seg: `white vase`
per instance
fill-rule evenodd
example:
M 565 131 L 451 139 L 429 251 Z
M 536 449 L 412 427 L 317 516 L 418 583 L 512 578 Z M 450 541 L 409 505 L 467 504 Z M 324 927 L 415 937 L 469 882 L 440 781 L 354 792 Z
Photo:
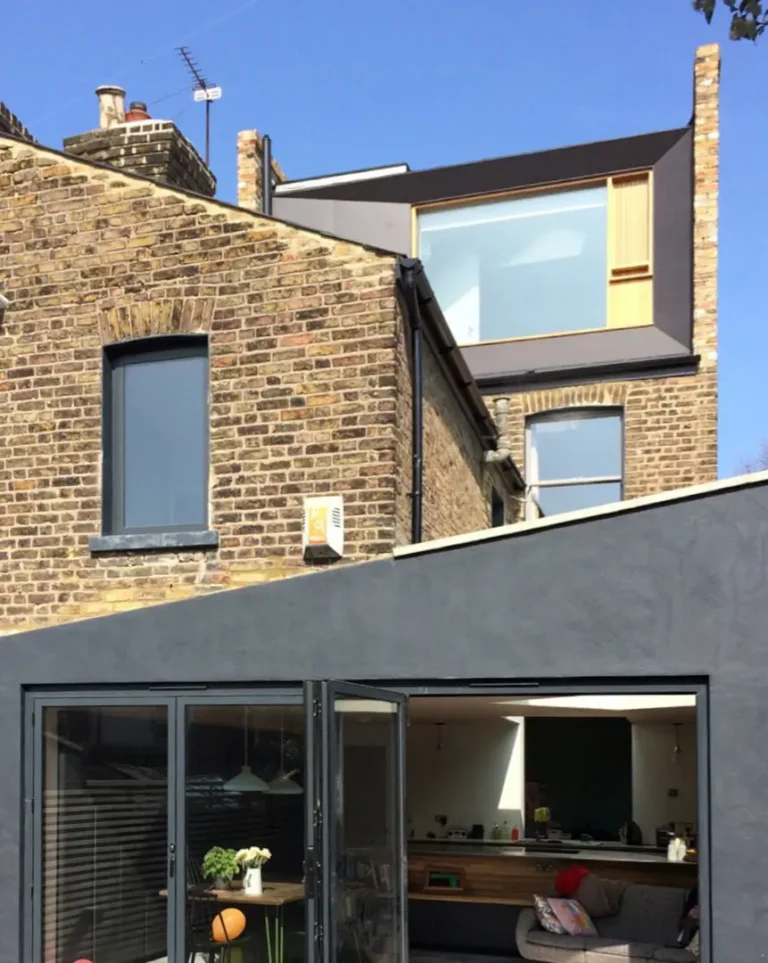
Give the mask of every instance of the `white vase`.
M 262 868 L 260 867 L 247 867 L 244 880 L 244 891 L 246 895 L 253 896 L 260 896 L 263 894 L 262 877 Z

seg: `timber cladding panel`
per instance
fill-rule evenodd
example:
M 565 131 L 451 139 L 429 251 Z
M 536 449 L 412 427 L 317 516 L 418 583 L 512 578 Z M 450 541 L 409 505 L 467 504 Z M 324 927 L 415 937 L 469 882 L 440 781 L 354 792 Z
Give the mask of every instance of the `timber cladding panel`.
M 301 551 L 302 497 L 341 492 L 345 497 L 346 557 L 356 561 L 390 551 L 395 542 L 396 343 L 402 332 L 395 298 L 395 258 L 331 239 L 12 141 L 0 141 L 0 273 L 12 305 L 0 322 L 0 619 L 0 632 L 92 616 L 307 571 Z M 101 367 L 105 343 L 176 332 L 208 334 L 210 349 L 210 527 L 219 532 L 219 549 L 91 556 L 87 539 L 101 532 Z

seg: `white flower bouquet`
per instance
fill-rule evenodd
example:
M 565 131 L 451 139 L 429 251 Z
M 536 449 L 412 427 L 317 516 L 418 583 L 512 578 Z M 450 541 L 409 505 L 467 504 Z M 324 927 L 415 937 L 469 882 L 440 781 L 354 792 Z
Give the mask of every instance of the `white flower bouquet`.
M 240 850 L 236 853 L 235 858 L 239 865 L 248 868 L 261 868 L 271 857 L 271 853 L 269 849 L 252 846 Z

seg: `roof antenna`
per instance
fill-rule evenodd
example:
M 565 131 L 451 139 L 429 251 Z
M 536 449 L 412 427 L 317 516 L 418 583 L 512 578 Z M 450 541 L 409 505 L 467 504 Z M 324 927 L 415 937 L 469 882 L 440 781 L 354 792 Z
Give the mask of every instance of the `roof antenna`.
M 220 99 L 222 95 L 222 89 L 209 83 L 200 70 L 188 47 L 180 46 L 177 50 L 191 74 L 194 81 L 193 90 L 193 101 L 198 102 L 204 102 L 206 110 L 205 119 L 205 161 L 206 167 L 210 167 L 210 106 L 212 101 Z

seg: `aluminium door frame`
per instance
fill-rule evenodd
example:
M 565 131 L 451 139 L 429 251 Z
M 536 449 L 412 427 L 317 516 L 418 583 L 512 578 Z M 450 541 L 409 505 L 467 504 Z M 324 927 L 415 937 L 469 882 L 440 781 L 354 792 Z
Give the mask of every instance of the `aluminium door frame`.
M 335 912 L 337 859 L 338 855 L 335 837 L 336 825 L 329 825 L 328 814 L 337 815 L 334 799 L 337 776 L 341 772 L 338 745 L 335 735 L 335 700 L 336 696 L 388 702 L 396 707 L 395 757 L 394 762 L 395 784 L 395 820 L 394 833 L 401 857 L 391 873 L 397 889 L 393 919 L 398 927 L 398 946 L 400 963 L 409 963 L 408 917 L 405 740 L 409 696 L 396 688 L 385 688 L 355 681 L 331 680 L 319 682 L 322 745 L 321 764 L 323 788 L 322 820 L 324 827 L 322 834 L 321 876 L 323 877 L 322 896 L 319 901 L 321 934 L 320 947 L 315 943 L 314 960 L 308 959 L 305 963 L 337 963 Z
M 257 684 L 240 686 L 152 685 L 125 687 L 29 687 L 23 691 L 23 712 L 21 798 L 22 822 L 20 868 L 22 876 L 19 934 L 22 960 L 43 963 L 42 930 L 43 864 L 43 770 L 44 738 L 40 719 L 45 709 L 114 706 L 165 706 L 167 713 L 167 818 L 166 839 L 169 861 L 175 845 L 175 872 L 168 884 L 167 953 L 169 962 L 177 959 L 179 947 L 183 948 L 185 888 L 182 881 L 186 876 L 185 815 L 184 782 L 186 735 L 178 724 L 188 705 L 303 704 L 301 684 L 282 686 L 267 683 L 262 687 Z

